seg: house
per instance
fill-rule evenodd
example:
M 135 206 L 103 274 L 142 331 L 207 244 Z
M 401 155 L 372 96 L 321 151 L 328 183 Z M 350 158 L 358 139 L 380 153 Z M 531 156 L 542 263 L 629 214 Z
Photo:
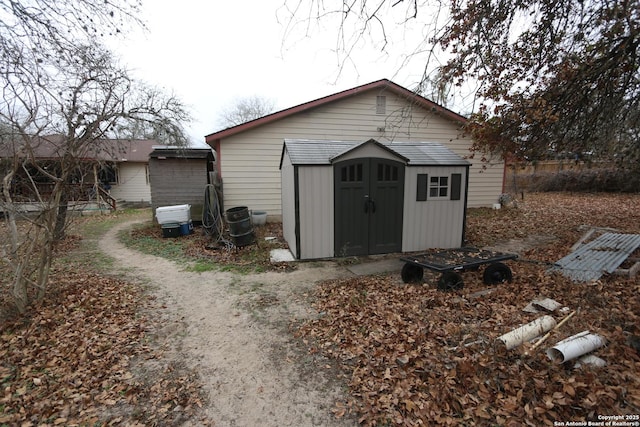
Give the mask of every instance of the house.
M 215 184 L 214 170 L 214 163 L 215 159 L 213 151 L 209 148 L 179 147 L 156 146 L 150 154 L 149 162 L 152 208 L 154 213 L 158 207 L 177 205 L 190 205 L 190 215 L 195 223 L 201 222 L 205 200 L 205 191 L 208 184 Z
M 285 139 L 280 164 L 282 180 L 282 213 L 283 235 L 293 255 L 298 259 L 308 259 L 418 251 L 430 248 L 450 248 L 463 246 L 470 163 L 441 144 L 429 142 L 393 142 L 381 143 L 373 139 L 361 142 L 296 140 Z
M 280 163 L 284 139 L 363 142 L 372 139 L 384 144 L 395 141 L 412 142 L 432 142 L 441 144 L 462 158 L 469 158 L 472 139 L 462 131 L 466 118 L 447 109 L 388 80 L 383 79 L 306 103 L 233 127 L 207 135 L 204 140 L 216 151 L 218 173 L 223 183 L 224 207 L 247 206 L 251 209 L 266 211 L 270 220 L 282 220 Z M 468 207 L 493 206 L 502 192 L 504 169 L 504 159 L 487 156 L 488 162 L 482 162 L 479 155 L 470 160 L 468 196 Z
M 95 200 L 100 190 L 103 194 L 103 200 L 110 204 L 112 209 L 127 204 L 149 206 L 151 197 L 148 168 L 149 156 L 156 141 L 152 140 L 122 139 L 100 139 L 80 154 L 76 154 L 77 165 L 70 191 L 71 200 L 77 202 L 88 202 Z M 32 184 L 32 178 L 38 193 L 46 198 L 53 184 L 49 179 L 38 172 L 34 165 L 26 164 L 27 171 L 20 170 L 14 181 L 14 201 L 27 203 L 38 199 Z M 52 135 L 33 139 L 30 145 L 34 161 L 44 168 L 55 167 L 65 152 L 65 141 L 63 135 Z M 19 144 L 1 144 L 0 149 L 0 160 L 17 157 L 27 157 L 20 152 L 26 148 Z
M 108 140 L 108 144 L 114 147 L 111 152 L 118 155 L 105 156 L 112 171 L 110 186 L 110 194 L 121 204 L 125 203 L 148 207 L 151 203 L 151 192 L 149 166 L 149 156 L 154 146 L 158 144 L 156 140 Z

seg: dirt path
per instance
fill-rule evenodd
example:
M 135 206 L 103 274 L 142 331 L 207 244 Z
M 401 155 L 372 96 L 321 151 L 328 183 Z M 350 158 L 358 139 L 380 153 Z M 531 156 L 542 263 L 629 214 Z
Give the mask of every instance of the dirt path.
M 183 271 L 180 265 L 168 260 L 127 249 L 117 239 L 117 232 L 133 225 L 135 220 L 117 226 L 110 230 L 99 243 L 100 249 L 116 259 L 117 269 L 144 280 L 167 309 L 163 314 L 164 327 L 158 334 L 168 340 L 172 349 L 166 356 L 186 363 L 199 374 L 210 401 L 205 414 L 218 426 L 334 426 L 355 425 L 354 420 L 336 419 L 331 412 L 336 400 L 342 396 L 341 384 L 331 379 L 331 370 L 325 369 L 321 362 L 297 350 L 287 328 L 293 318 L 302 319 L 316 315 L 305 300 L 304 293 L 311 290 L 317 280 L 346 276 L 350 273 L 332 263 L 311 266 L 303 265 L 294 272 L 241 275 L 225 272 L 196 273 Z

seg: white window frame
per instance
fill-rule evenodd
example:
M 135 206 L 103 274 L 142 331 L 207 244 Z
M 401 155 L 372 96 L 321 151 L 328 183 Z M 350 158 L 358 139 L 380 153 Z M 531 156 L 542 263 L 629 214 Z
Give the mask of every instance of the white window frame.
M 441 176 L 435 175 L 437 176 L 429 176 L 428 189 L 428 200 L 449 200 L 450 194 L 451 180 L 449 175 L 445 175 Z M 434 189 L 435 191 L 436 194 L 434 194 Z

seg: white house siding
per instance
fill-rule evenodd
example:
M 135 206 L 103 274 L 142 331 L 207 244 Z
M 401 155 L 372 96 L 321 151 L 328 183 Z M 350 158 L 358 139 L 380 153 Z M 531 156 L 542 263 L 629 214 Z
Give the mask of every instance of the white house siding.
M 279 164 L 284 138 L 354 141 L 364 141 L 373 138 L 381 142 L 392 141 L 429 141 L 441 143 L 463 157 L 468 157 L 471 140 L 460 134 L 458 123 L 432 113 L 422 108 L 406 104 L 403 99 L 388 91 L 372 90 L 332 103 L 322 105 L 312 110 L 294 115 L 223 139 L 220 145 L 220 156 L 221 174 L 224 184 L 224 202 L 226 207 L 239 206 L 248 206 L 252 209 L 267 211 L 272 218 L 281 218 L 281 204 Z M 499 163 L 484 170 L 480 158 L 470 160 L 473 164 L 470 171 L 469 206 L 489 206 L 496 202 L 502 188 L 503 162 Z M 382 115 L 376 114 L 376 95 L 386 95 L 387 114 Z
M 333 166 L 299 166 L 298 170 L 300 223 L 300 259 L 309 259 L 333 257 L 334 253 L 334 195 Z
M 135 162 L 123 162 L 118 164 L 118 181 L 117 185 L 113 185 L 110 191 L 111 196 L 118 200 L 133 202 L 151 202 L 151 192 L 147 172 L 147 164 Z
M 288 242 L 289 248 L 295 256 L 297 252 L 296 239 L 295 197 L 295 182 L 294 167 L 291 163 L 289 156 L 284 154 L 281 170 L 282 194 L 282 213 L 283 235 L 286 242 Z
M 462 242 L 464 219 L 465 212 L 464 207 L 464 196 L 459 201 L 428 199 L 424 201 L 416 201 L 417 187 L 417 174 L 428 174 L 428 176 L 450 176 L 454 173 L 461 173 L 463 177 L 461 189 L 461 195 L 465 194 L 466 187 L 465 178 L 466 172 L 464 167 L 450 167 L 408 167 L 405 171 L 405 190 L 403 220 L 403 237 L 402 252 L 408 252 L 419 251 L 428 248 L 449 248 L 461 246 Z

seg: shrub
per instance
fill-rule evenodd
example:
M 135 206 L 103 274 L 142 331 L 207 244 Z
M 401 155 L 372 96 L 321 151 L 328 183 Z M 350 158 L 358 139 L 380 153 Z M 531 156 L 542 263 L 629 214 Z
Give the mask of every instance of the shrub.
M 640 192 L 640 172 L 626 169 L 590 169 L 580 171 L 570 170 L 555 172 L 545 172 L 526 175 L 522 175 L 518 177 L 518 185 L 519 189 L 537 192 L 565 191 L 570 192 L 622 192 L 633 193 Z

